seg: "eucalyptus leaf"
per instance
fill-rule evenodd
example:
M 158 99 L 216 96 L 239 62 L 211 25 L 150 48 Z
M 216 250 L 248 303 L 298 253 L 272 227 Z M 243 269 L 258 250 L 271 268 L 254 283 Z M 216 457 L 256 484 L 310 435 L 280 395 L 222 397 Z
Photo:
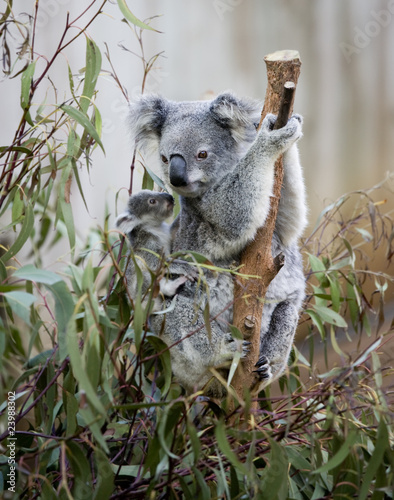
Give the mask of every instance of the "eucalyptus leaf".
M 20 291 L 12 291 L 6 293 L 3 295 L 14 314 L 20 317 L 26 324 L 30 325 L 30 306 L 36 301 L 36 297 L 32 294 L 26 292 Z
M 118 5 L 121 12 L 126 19 L 126 20 L 130 22 L 134 25 L 140 28 L 149 30 L 158 31 L 153 29 L 153 28 L 139 20 L 130 10 L 125 0 L 117 0 Z
M 69 105 L 62 104 L 61 109 L 84 128 L 89 134 L 99 145 L 105 154 L 104 147 L 102 143 L 98 133 L 96 129 L 89 119 L 87 115 L 79 110 Z

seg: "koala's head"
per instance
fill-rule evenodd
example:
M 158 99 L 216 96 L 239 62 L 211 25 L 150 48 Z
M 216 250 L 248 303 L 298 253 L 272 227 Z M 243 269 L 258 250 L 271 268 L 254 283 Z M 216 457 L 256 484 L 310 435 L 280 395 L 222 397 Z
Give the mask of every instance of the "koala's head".
M 158 152 L 165 183 L 175 191 L 184 197 L 197 197 L 217 183 L 226 175 L 233 170 L 237 162 L 244 154 L 257 135 L 256 125 L 259 121 L 261 108 L 258 102 L 237 98 L 229 93 L 225 93 L 210 101 L 180 102 L 169 101 L 159 96 L 150 95 L 141 97 L 139 101 L 131 106 L 131 124 L 134 137 L 140 149 L 154 148 Z
M 159 226 L 167 219 L 173 215 L 174 199 L 169 193 L 161 193 L 148 190 L 142 190 L 142 191 L 129 197 L 127 211 L 119 215 L 116 221 L 116 227 L 126 234 L 130 234 L 137 226 L 141 225 L 146 228 Z

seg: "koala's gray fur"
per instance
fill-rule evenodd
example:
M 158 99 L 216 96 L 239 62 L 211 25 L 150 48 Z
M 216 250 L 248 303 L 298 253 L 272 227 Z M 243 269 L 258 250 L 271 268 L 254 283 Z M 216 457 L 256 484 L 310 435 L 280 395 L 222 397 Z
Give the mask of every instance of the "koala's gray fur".
M 261 357 L 256 367 L 257 374 L 263 379 L 279 375 L 286 366 L 298 319 L 298 313 L 304 297 L 304 281 L 301 258 L 296 243 L 306 224 L 306 204 L 302 172 L 295 143 L 301 136 L 301 117 L 295 114 L 282 129 L 272 131 L 275 116 L 269 114 L 263 122 L 260 132 L 256 133 L 256 125 L 259 121 L 261 105 L 253 101 L 238 98 L 228 92 L 211 101 L 173 102 L 157 96 L 143 96 L 131 109 L 131 126 L 139 148 L 153 148 L 158 152 L 165 183 L 180 195 L 181 210 L 171 229 L 173 235 L 172 250 L 192 250 L 203 254 L 216 265 L 227 268 L 239 262 L 241 252 L 254 237 L 258 228 L 263 226 L 268 215 L 274 179 L 274 162 L 284 152 L 284 180 L 272 248 L 274 256 L 281 252 L 285 255 L 285 264 L 269 287 L 264 308 L 261 335 Z M 174 310 L 166 316 L 166 323 L 160 327 L 168 342 L 185 336 L 193 330 L 195 284 L 188 283 L 178 296 Z M 194 353 L 184 345 L 183 358 L 176 359 L 174 372 L 185 387 L 201 387 L 201 381 L 198 377 L 200 362 L 213 347 L 209 341 L 206 329 L 202 327 L 193 337 Z M 224 326 L 227 321 L 231 322 L 233 283 L 230 275 L 225 273 L 209 281 L 210 311 L 225 335 L 229 335 L 229 329 Z M 219 321 L 220 313 L 226 309 L 224 324 Z
M 142 273 L 143 279 L 141 291 L 141 295 L 144 299 L 145 306 L 148 299 L 147 293 L 152 284 L 152 277 L 151 272 L 157 271 L 160 264 L 160 256 L 166 256 L 170 253 L 171 245 L 170 226 L 164 221 L 173 215 L 174 201 L 172 196 L 166 193 L 160 193 L 148 190 L 144 190 L 129 197 L 127 210 L 116 218 L 116 225 L 119 230 L 125 233 L 132 248 L 136 262 Z M 125 272 L 129 297 L 134 300 L 138 292 L 137 275 L 134 262 L 130 257 Z M 160 290 L 163 296 L 172 297 L 187 279 L 181 275 L 178 279 L 170 280 L 163 278 L 160 282 Z M 158 311 L 161 307 L 162 300 L 158 296 L 154 301 L 153 311 Z

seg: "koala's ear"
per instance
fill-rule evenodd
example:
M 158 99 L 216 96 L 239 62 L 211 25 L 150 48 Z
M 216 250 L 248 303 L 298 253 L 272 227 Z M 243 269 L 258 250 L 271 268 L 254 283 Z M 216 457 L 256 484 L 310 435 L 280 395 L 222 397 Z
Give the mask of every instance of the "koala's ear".
M 215 120 L 223 127 L 229 128 L 234 139 L 237 143 L 248 142 L 252 142 L 256 136 L 256 127 L 259 122 L 262 108 L 261 104 L 257 101 L 246 99 L 239 99 L 230 93 L 223 93 L 216 97 L 211 103 L 210 110 Z
M 162 128 L 168 113 L 169 102 L 160 96 L 154 95 L 143 95 L 135 102 L 130 104 L 129 123 L 132 135 L 139 148 L 147 150 L 157 148 L 161 134 Z
M 128 212 L 124 212 L 118 216 L 115 222 L 115 224 L 117 228 L 118 229 L 125 234 L 131 239 L 131 234 L 130 234 L 136 226 L 140 224 L 141 221 L 135 216 L 131 214 Z

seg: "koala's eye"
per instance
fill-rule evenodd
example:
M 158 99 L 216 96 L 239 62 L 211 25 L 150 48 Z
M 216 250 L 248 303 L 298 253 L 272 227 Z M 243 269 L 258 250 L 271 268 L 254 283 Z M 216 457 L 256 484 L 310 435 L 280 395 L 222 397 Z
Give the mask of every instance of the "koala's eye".
M 168 164 L 168 159 L 163 155 L 161 155 L 161 159 L 163 163 Z
M 154 198 L 150 198 L 149 200 L 149 204 L 151 205 L 155 205 L 157 202 L 158 201 Z
M 203 150 L 201 151 L 199 151 L 197 157 L 200 159 L 206 159 L 208 155 L 207 151 Z

